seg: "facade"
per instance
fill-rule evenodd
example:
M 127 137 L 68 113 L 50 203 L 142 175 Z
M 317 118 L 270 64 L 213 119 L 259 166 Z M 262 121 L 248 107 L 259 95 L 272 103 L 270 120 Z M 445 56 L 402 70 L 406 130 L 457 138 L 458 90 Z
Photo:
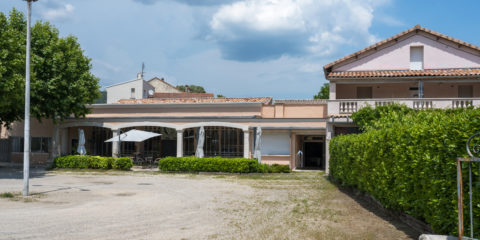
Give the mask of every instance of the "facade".
M 70 119 L 57 125 L 48 121 L 32 122 L 32 161 L 42 162 L 50 161 L 56 156 L 74 153 L 78 139 L 78 128 L 85 130 L 87 154 L 110 156 L 141 154 L 154 157 L 194 155 L 199 127 L 205 127 L 205 156 L 241 157 L 252 158 L 254 150 L 256 129 L 262 128 L 261 150 L 263 163 L 287 164 L 292 168 L 321 168 L 328 172 L 328 143 L 333 136 L 358 132 L 358 128 L 354 125 L 349 116 L 368 104 L 373 107 L 397 102 L 417 109 L 440 108 L 461 108 L 472 105 L 480 106 L 480 47 L 437 33 L 419 26 L 415 27 L 324 66 L 325 77 L 330 83 L 330 100 L 275 100 L 269 97 L 251 98 L 214 98 L 212 94 L 194 94 L 171 92 L 148 94 L 148 90 L 161 88 L 154 84 L 165 82 L 157 79 L 147 82 L 140 78 L 133 81 L 108 87 L 108 103 L 91 105 L 92 112 L 83 119 Z M 15 123 L 11 129 L 1 128 L 0 136 L 0 161 L 21 162 L 23 145 L 23 123 Z M 103 141 L 133 128 L 160 133 L 161 137 L 154 138 L 141 143 L 110 144 Z M 2 141 L 9 146 L 2 149 Z
M 114 103 L 122 99 L 143 99 L 148 97 L 149 93 L 153 93 L 155 89 L 154 87 L 144 80 L 142 75 L 138 73 L 137 79 L 130 81 L 109 86 L 105 88 L 107 93 L 107 104 Z
M 150 85 L 154 87 L 154 91 L 160 93 L 181 93 L 181 91 L 177 89 L 177 88 L 166 82 L 165 82 L 164 78 L 161 78 L 155 77 L 148 81 L 148 82 Z

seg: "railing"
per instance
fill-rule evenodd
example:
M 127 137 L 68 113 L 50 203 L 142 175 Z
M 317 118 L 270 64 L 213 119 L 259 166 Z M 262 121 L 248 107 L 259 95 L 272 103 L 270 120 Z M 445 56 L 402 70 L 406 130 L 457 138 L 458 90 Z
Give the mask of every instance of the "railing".
M 423 99 L 415 98 L 403 98 L 398 99 L 356 99 L 334 100 L 328 100 L 328 116 L 337 115 L 347 115 L 351 114 L 368 105 L 373 107 L 389 105 L 394 103 L 403 104 L 414 109 L 420 109 L 418 110 L 439 108 L 446 109 L 451 109 L 464 108 L 470 106 L 480 106 L 480 98 L 444 98 L 440 99 L 436 98 L 421 98 Z

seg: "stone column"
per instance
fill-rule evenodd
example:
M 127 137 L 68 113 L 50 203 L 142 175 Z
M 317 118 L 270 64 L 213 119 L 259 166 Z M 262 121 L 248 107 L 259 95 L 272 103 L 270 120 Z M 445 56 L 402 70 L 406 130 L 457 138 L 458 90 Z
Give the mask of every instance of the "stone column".
M 61 130 L 60 128 L 61 140 L 61 155 L 68 155 L 68 132 L 69 128 L 62 128 Z
M 250 158 L 249 148 L 250 146 L 249 130 L 245 130 L 243 131 L 244 135 L 244 153 L 243 157 L 246 158 Z
M 183 130 L 177 130 L 177 157 L 183 157 Z
M 329 87 L 329 99 L 331 100 L 335 100 L 336 98 L 336 83 L 331 81 L 330 80 Z
M 119 147 L 120 144 L 121 143 L 113 141 L 115 142 L 112 142 L 112 157 L 118 157 L 119 155 Z M 120 129 L 116 129 L 118 130 L 112 130 L 112 137 L 118 137 L 119 133 L 120 133 Z
M 327 122 L 326 128 L 326 132 L 325 149 L 325 172 L 328 176 L 329 174 L 329 160 L 330 156 L 329 151 L 329 144 L 330 140 L 334 135 L 334 133 L 333 124 Z

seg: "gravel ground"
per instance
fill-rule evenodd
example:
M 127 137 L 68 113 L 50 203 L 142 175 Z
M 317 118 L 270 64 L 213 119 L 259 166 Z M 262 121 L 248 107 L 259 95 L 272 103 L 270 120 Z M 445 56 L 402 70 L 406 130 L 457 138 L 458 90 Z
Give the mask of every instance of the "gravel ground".
M 21 171 L 0 169 L 0 193 L 11 192 L 15 194 L 15 198 L 0 198 L 0 239 L 379 239 L 409 239 L 412 235 L 399 223 L 390 221 L 361 207 L 358 203 L 339 191 L 318 173 L 300 173 L 269 175 L 217 175 L 101 172 L 51 172 L 33 171 L 31 182 L 32 197 L 24 198 L 18 196 L 22 186 Z

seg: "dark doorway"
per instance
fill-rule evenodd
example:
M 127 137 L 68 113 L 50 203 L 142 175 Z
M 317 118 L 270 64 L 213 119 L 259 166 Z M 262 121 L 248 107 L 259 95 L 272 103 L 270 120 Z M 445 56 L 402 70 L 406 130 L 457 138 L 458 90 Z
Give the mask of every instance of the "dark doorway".
M 322 142 L 304 142 L 304 167 L 307 168 L 317 168 L 324 169 L 323 151 L 324 147 L 324 143 Z

